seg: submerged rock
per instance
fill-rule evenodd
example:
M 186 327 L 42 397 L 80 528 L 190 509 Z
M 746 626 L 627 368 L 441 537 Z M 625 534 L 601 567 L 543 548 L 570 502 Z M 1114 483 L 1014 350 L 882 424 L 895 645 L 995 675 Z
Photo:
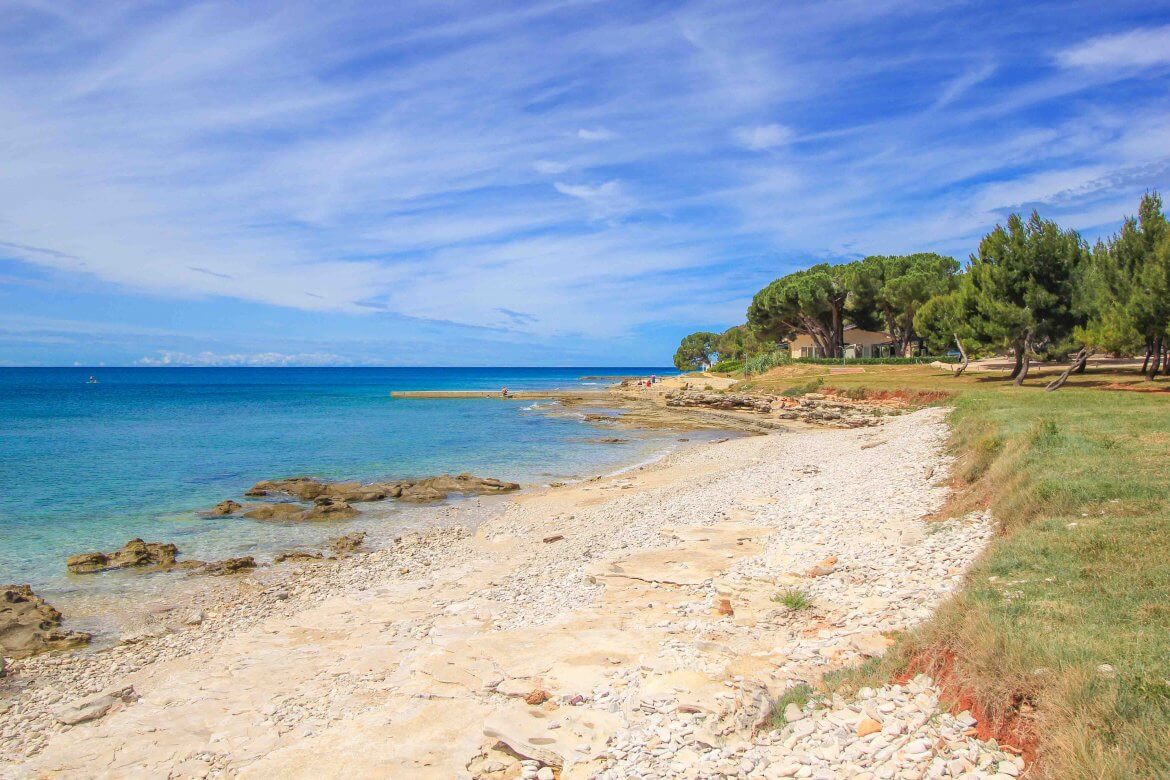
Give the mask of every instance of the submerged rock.
M 233 500 L 229 499 L 219 503 L 212 509 L 206 513 L 213 516 L 222 516 L 231 515 L 236 513 L 243 509 L 243 505 Z
M 12 658 L 25 658 L 42 652 L 75 648 L 88 643 L 92 636 L 86 632 L 61 630 L 62 614 L 35 594 L 29 585 L 5 585 L 0 592 L 0 655 Z
M 117 569 L 145 567 L 166 567 L 175 564 L 178 553 L 176 545 L 168 543 L 146 542 L 137 538 L 129 541 L 120 549 L 110 553 L 92 552 L 73 555 L 67 558 L 66 567 L 71 573 L 80 574 L 95 573 Z

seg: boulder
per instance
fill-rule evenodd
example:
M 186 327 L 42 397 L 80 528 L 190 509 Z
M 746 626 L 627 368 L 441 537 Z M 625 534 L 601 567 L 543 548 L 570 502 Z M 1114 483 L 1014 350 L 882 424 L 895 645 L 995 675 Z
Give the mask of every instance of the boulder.
M 234 514 L 240 511 L 244 507 L 239 503 L 230 499 L 221 502 L 212 509 L 207 512 L 208 515 L 215 516 L 225 516 Z
M 244 513 L 243 517 L 256 520 L 287 520 L 300 519 L 303 513 L 302 508 L 296 504 L 288 503 L 263 503 Z
M 354 532 L 346 535 L 339 536 L 329 540 L 329 548 L 335 554 L 340 555 L 344 555 L 355 551 L 362 547 L 366 535 L 365 532 Z
M 339 520 L 353 518 L 359 513 L 350 504 L 342 500 L 326 497 L 320 497 L 315 500 L 315 505 L 302 514 L 301 519 L 312 521 L 329 520 Z
M 245 556 L 222 560 L 205 564 L 202 568 L 198 569 L 197 573 L 216 576 L 235 574 L 255 568 L 257 564 L 252 556 Z
M 483 478 L 464 473 L 457 476 L 442 475 L 417 481 L 396 483 L 397 498 L 408 501 L 423 502 L 441 500 L 452 494 L 477 495 L 503 493 L 518 490 L 521 485 L 492 478 Z
M 5 585 L 0 591 L 0 655 L 12 658 L 25 658 L 45 651 L 70 649 L 84 645 L 90 641 L 91 635 L 84 632 L 64 630 L 60 628 L 62 617 L 61 613 L 35 594 L 29 585 Z
M 283 479 L 261 481 L 248 490 L 245 495 L 254 497 L 271 495 L 273 493 L 284 493 L 295 497 L 303 501 L 309 501 L 327 493 L 327 485 L 314 478 L 302 476 Z
M 117 569 L 147 567 L 168 567 L 175 564 L 179 549 L 173 544 L 167 543 L 145 542 L 141 539 L 132 539 L 120 549 L 110 553 L 94 552 L 77 554 L 69 557 L 66 562 L 67 569 L 72 573 L 79 574 L 95 573 Z

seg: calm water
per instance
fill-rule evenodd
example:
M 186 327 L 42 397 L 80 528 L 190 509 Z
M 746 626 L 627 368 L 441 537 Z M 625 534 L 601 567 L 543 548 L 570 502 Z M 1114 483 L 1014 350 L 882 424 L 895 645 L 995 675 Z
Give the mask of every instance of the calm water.
M 592 444 L 587 439 L 612 434 L 546 402 L 389 399 L 391 389 L 471 389 L 580 387 L 584 375 L 674 373 L 662 368 L 485 369 L 329 368 L 0 369 L 0 483 L 6 488 L 0 507 L 0 582 L 29 582 L 51 593 L 93 586 L 64 575 L 64 556 L 82 550 L 115 548 L 132 537 L 175 542 L 186 557 L 208 559 L 243 553 L 263 555 L 275 549 L 347 530 L 343 523 L 327 528 L 261 523 L 235 518 L 206 519 L 195 514 L 263 479 L 298 474 L 365 480 L 465 471 L 535 484 L 612 469 L 659 453 L 676 438 L 668 433 L 630 435 L 627 444 Z M 393 523 L 395 509 L 382 507 L 382 522 Z M 85 383 L 91 373 L 100 384 Z

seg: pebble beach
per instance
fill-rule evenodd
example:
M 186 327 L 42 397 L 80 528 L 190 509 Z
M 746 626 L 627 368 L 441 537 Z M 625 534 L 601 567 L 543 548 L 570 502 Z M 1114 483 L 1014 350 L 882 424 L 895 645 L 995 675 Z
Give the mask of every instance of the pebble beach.
M 853 429 L 793 427 L 755 436 L 697 444 L 621 474 L 438 509 L 444 521 L 375 550 L 269 568 L 220 581 L 144 611 L 140 627 L 114 646 L 72 655 L 47 654 L 9 664 L 0 714 L 0 755 L 4 777 L 336 777 L 340 776 L 530 778 L 1012 777 L 1024 768 L 1018 756 L 974 737 L 974 717 L 942 709 L 934 683 L 926 677 L 774 711 L 774 702 L 788 690 L 883 653 L 896 633 L 920 623 L 954 590 L 993 534 L 991 518 L 977 514 L 945 521 L 926 520 L 948 497 L 945 410 L 931 407 Z M 794 609 L 783 597 L 796 591 L 807 602 Z

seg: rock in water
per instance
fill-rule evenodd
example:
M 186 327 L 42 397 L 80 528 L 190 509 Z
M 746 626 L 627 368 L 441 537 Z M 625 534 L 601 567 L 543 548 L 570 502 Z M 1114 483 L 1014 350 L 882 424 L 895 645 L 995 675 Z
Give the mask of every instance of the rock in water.
M 280 563 L 290 561 L 321 560 L 324 556 L 320 553 L 300 550 L 284 550 L 276 553 L 274 557 L 274 563 Z
M 348 502 L 328 497 L 320 497 L 315 500 L 315 505 L 305 512 L 301 518 L 305 520 L 338 520 L 347 519 L 357 516 L 358 513 Z
M 246 556 L 244 557 L 231 558 L 205 564 L 202 568 L 197 570 L 197 573 L 217 576 L 237 573 L 255 568 L 257 564 L 252 556 Z
M 214 516 L 223 516 L 235 514 L 243 508 L 241 504 L 233 500 L 229 499 L 219 503 L 211 510 L 207 514 Z
M 62 614 L 35 594 L 28 585 L 8 585 L 3 587 L 0 603 L 0 655 L 12 658 L 25 658 L 45 651 L 70 649 L 90 642 L 91 634 L 60 629 Z
M 179 549 L 173 544 L 167 543 L 145 542 L 141 539 L 132 539 L 120 549 L 110 553 L 94 552 L 77 554 L 69 557 L 66 562 L 67 569 L 72 573 L 81 574 L 94 573 L 123 568 L 154 567 L 164 567 L 174 565 Z
M 264 503 L 244 513 L 243 517 L 256 520 L 287 520 L 300 519 L 303 513 L 301 507 L 291 503 Z
M 354 532 L 349 534 L 343 535 L 329 540 L 329 547 L 332 552 L 338 555 L 344 555 L 356 551 L 363 545 L 366 534 L 363 532 Z

